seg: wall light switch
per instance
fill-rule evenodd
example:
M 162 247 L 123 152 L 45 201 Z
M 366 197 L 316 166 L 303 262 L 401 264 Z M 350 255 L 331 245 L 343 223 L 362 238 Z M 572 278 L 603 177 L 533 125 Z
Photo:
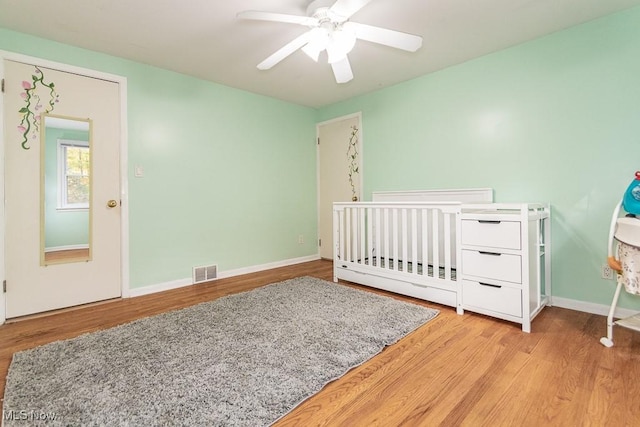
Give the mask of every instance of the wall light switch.
M 142 166 L 138 165 L 136 165 L 134 169 L 134 176 L 137 177 L 143 177 L 144 175 L 144 169 Z

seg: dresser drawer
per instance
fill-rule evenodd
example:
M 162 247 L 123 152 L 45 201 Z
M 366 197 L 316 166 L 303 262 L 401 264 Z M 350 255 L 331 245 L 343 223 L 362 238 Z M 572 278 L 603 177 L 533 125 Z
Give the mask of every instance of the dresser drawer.
M 518 250 L 521 249 L 520 230 L 520 222 L 514 221 L 491 221 L 466 219 L 461 221 L 461 240 L 463 245 L 468 245 L 492 247 Z
M 518 255 L 506 254 L 462 249 L 462 270 L 463 274 L 516 283 L 521 283 L 522 279 L 522 274 L 521 257 Z
M 488 310 L 499 313 L 518 317 L 522 317 L 522 307 L 521 290 L 514 288 L 484 284 L 474 281 L 462 280 L 463 292 L 463 307 L 472 311 L 474 307 L 479 309 Z

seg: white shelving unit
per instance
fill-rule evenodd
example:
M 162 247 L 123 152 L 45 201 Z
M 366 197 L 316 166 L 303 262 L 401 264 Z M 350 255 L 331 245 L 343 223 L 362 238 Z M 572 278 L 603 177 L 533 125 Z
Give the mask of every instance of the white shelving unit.
M 461 232 L 462 258 L 462 309 L 510 321 L 521 323 L 523 332 L 530 332 L 533 319 L 549 301 L 551 292 L 550 249 L 550 208 L 548 204 L 463 204 Z
M 639 313 L 632 316 L 621 319 L 615 322 L 615 324 L 626 328 L 629 329 L 640 332 L 640 313 Z

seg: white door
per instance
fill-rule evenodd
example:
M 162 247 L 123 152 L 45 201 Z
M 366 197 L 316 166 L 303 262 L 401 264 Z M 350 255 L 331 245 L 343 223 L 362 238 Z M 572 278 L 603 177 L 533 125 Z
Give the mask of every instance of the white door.
M 4 97 L 5 205 L 6 317 L 10 318 L 113 298 L 121 296 L 120 129 L 120 92 L 119 83 L 4 59 L 5 92 Z M 52 260 L 45 257 L 45 243 L 52 231 L 69 240 L 78 233 L 73 228 L 84 223 L 84 236 L 68 245 L 58 244 L 58 248 L 70 250 L 71 256 Z M 41 137 L 42 133 L 57 138 L 53 145 L 57 151 L 53 157 L 47 141 L 45 150 Z M 53 206 L 43 207 L 51 188 L 58 192 Z M 67 228 L 56 225 L 47 216 L 49 211 L 55 211 Z M 83 166 L 77 166 L 71 155 L 78 155 Z M 88 139 L 86 149 L 79 143 L 80 139 Z M 69 129 L 69 124 L 91 129 Z M 66 157 L 64 140 L 70 148 Z M 88 137 L 75 137 L 82 132 Z
M 327 259 L 333 259 L 333 254 L 332 221 L 333 221 L 332 206 L 334 202 L 360 201 L 360 192 L 362 171 L 361 162 L 362 147 L 361 138 L 362 133 L 360 113 L 321 123 L 317 125 L 318 143 L 318 189 L 319 221 L 320 257 Z

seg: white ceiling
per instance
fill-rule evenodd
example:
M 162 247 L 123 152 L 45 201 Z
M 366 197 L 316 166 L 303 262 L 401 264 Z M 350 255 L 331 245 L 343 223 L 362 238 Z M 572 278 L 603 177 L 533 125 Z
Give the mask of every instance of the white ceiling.
M 352 17 L 353 21 L 420 35 L 424 38 L 423 47 L 416 53 L 409 53 L 360 40 L 349 56 L 355 78 L 351 82 L 339 85 L 335 82 L 331 68 L 326 62 L 315 63 L 299 50 L 268 71 L 257 71 L 256 64 L 308 29 L 298 25 L 272 22 L 237 20 L 235 15 L 242 10 L 259 10 L 290 14 L 305 15 L 308 0 L 0 0 L 0 26 L 17 31 L 175 71 L 241 89 L 312 107 L 319 107 L 388 86 L 631 7 L 640 5 L 640 0 L 373 0 Z

